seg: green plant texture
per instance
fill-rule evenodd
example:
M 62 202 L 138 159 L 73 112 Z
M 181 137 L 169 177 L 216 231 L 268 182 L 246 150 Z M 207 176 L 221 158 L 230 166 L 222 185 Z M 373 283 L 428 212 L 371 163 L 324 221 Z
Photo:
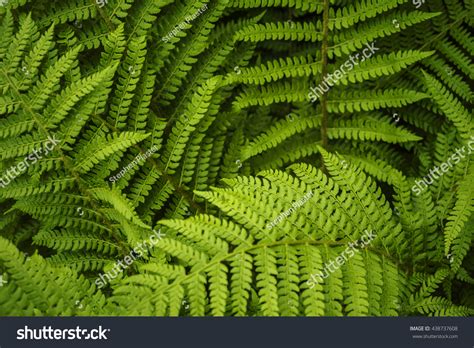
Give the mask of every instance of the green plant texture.
M 0 316 L 474 316 L 474 140 L 472 106 L 474 0 L 148 0 L 2 0 L 0 8 Z

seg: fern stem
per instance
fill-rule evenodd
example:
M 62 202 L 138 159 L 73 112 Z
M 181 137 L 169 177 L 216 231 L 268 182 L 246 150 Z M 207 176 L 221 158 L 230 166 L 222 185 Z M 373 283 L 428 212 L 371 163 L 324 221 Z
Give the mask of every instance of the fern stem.
M 163 285 L 158 291 L 142 299 L 140 303 L 145 306 L 165 292 L 171 287 L 184 282 L 190 277 L 205 271 L 208 269 L 237 255 L 246 253 L 250 254 L 254 251 L 259 249 L 276 247 L 285 245 L 290 246 L 304 245 L 304 244 L 316 246 L 325 245 L 331 247 L 340 247 L 349 245 L 343 241 L 325 241 L 310 239 L 306 239 L 304 240 L 294 240 L 290 241 L 286 240 L 276 242 L 272 241 L 256 245 L 253 245 L 248 248 L 237 248 L 228 254 L 220 257 L 217 257 L 211 260 L 206 264 L 200 265 L 198 266 L 188 273 L 176 278 L 172 283 Z M 369 246 L 365 247 L 365 252 L 370 251 L 386 258 L 395 264 L 400 269 L 408 273 L 408 271 L 405 266 L 389 254 L 382 250 Z M 141 308 L 138 304 L 136 308 Z
M 424 44 L 419 50 L 421 51 L 430 45 L 434 42 L 437 42 L 442 36 L 448 32 L 456 25 L 464 20 L 466 16 L 464 15 L 452 23 L 448 26 L 444 28 L 441 32 L 429 41 Z
M 328 69 L 328 47 L 329 25 L 329 0 L 324 0 L 323 5 L 323 24 L 321 54 L 321 63 L 322 67 L 321 74 L 320 84 L 322 84 L 327 73 Z M 321 129 L 321 135 L 322 147 L 326 149 L 328 148 L 328 130 L 327 132 L 328 125 L 327 94 L 329 92 L 322 94 L 321 99 L 322 118 Z

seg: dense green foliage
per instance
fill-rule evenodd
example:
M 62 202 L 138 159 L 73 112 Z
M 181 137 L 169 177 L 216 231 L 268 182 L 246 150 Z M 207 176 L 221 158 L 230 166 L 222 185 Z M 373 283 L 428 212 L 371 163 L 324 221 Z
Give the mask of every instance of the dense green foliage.
M 0 0 L 0 273 L 0 315 L 154 315 L 321 316 L 474 315 L 474 167 L 470 148 L 473 134 L 472 104 L 474 0 L 432 0 L 420 5 L 406 0 L 63 0 Z M 310 91 L 369 45 L 378 47 L 373 55 L 348 68 L 327 92 L 311 103 Z M 314 275 L 323 271 L 369 230 L 377 236 L 367 247 L 356 249 L 324 279 L 316 283 Z M 426 187 L 415 186 L 434 169 L 450 161 L 457 152 L 458 160 Z M 137 251 L 137 246 L 159 233 L 157 243 Z M 133 260 L 117 272 L 117 261 Z

